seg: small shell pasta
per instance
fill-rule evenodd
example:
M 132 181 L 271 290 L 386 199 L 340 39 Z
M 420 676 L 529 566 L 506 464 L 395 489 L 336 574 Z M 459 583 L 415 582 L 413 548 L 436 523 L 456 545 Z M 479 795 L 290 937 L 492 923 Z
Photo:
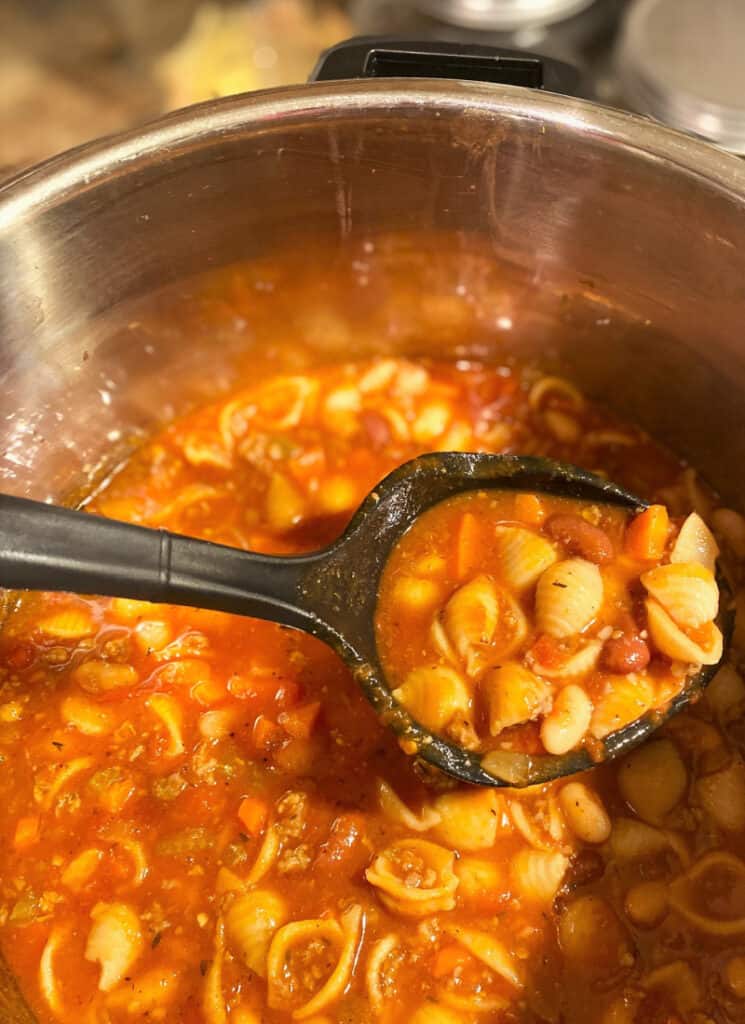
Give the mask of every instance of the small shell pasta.
M 633 953 L 629 938 L 615 911 L 604 898 L 594 895 L 586 895 L 578 898 L 564 908 L 559 919 L 558 935 L 561 949 L 569 965 L 589 977 L 597 977 L 618 972 L 620 967 L 633 965 Z
M 589 698 L 583 689 L 574 684 L 569 684 L 560 691 L 554 701 L 552 709 L 542 722 L 540 732 L 541 740 L 545 748 L 550 754 L 559 755 L 566 753 L 578 745 L 587 731 L 591 721 L 593 708 Z
M 496 527 L 496 547 L 503 579 L 507 586 L 516 590 L 522 590 L 534 584 L 545 570 L 555 562 L 558 557 L 555 547 L 548 541 L 533 531 L 521 526 L 505 526 Z
M 504 881 L 504 872 L 502 867 L 494 861 L 466 855 L 461 857 L 455 865 L 455 871 L 459 879 L 458 899 L 479 901 L 490 895 L 499 894 Z
M 97 628 L 93 616 L 88 608 L 79 605 L 62 609 L 42 619 L 38 624 L 38 630 L 47 636 L 63 641 L 75 641 L 94 634 Z
M 478 789 L 474 791 L 461 790 L 441 795 L 434 803 L 434 807 L 440 819 L 434 830 L 437 837 L 452 848 L 471 851 L 485 849 L 494 845 L 501 823 L 501 799 L 495 791 L 490 789 Z
M 730 832 L 741 832 L 745 827 L 745 763 L 738 759 L 720 770 L 700 777 L 696 783 L 695 792 L 698 802 L 718 827 Z
M 389 910 L 409 916 L 426 916 L 437 911 L 454 909 L 458 879 L 454 871 L 454 853 L 434 843 L 419 839 L 402 839 L 388 847 L 379 854 L 365 873 L 368 882 L 375 887 L 382 902 Z
M 425 805 L 417 815 L 401 800 L 389 784 L 380 778 L 377 784 L 378 802 L 381 809 L 388 819 L 409 829 L 416 832 L 424 832 L 436 826 L 441 820 L 441 815 L 435 808 Z
M 267 974 L 269 989 L 269 1005 L 277 1009 L 285 1008 L 286 973 L 289 956 L 294 946 L 325 940 L 338 948 L 338 958 L 332 972 L 325 982 L 306 1003 L 291 1012 L 294 1020 L 307 1020 L 326 1008 L 338 999 L 348 984 L 356 957 L 363 925 L 363 916 L 361 907 L 353 905 L 341 916 L 340 921 L 323 918 L 295 922 L 285 925 L 276 932 L 272 940 L 267 957 Z
M 728 904 L 714 905 L 707 914 L 707 901 L 701 901 L 700 894 L 708 891 L 715 892 L 725 884 L 727 892 L 741 891 L 745 881 L 745 861 L 728 851 L 714 850 L 702 855 L 684 874 L 677 876 L 669 887 L 669 900 L 672 907 L 700 930 L 708 934 L 722 936 L 745 935 L 745 916 L 738 912 L 738 900 L 734 901 L 730 913 Z
M 103 858 L 103 851 L 92 846 L 80 852 L 66 867 L 61 877 L 62 884 L 74 892 L 80 892 L 96 871 Z
M 599 640 L 591 640 L 565 658 L 554 663 L 545 663 L 532 655 L 531 659 L 532 667 L 539 675 L 548 679 L 566 682 L 580 679 L 588 674 L 597 666 L 603 646 L 603 642 Z
M 68 930 L 63 927 L 57 926 L 52 929 L 42 952 L 39 962 L 39 986 L 42 994 L 49 1008 L 53 1014 L 60 1016 L 64 1013 L 64 1003 L 60 989 L 54 962 L 56 954 L 59 948 L 68 937 Z
M 723 636 L 716 624 L 712 622 L 706 624 L 699 632 L 699 636 L 695 641 L 681 629 L 658 601 L 650 597 L 645 602 L 649 632 L 653 642 L 657 649 L 672 659 L 690 664 L 715 665 L 721 660 L 723 652 Z
M 582 782 L 570 782 L 563 786 L 559 793 L 559 804 L 569 829 L 583 842 L 594 844 L 606 842 L 611 832 L 611 820 L 600 798 Z
M 657 600 L 677 624 L 685 628 L 695 629 L 714 619 L 718 611 L 719 594 L 717 584 L 710 570 L 697 563 L 679 563 L 660 566 L 642 574 L 641 581 L 650 595 Z
M 677 960 L 656 968 L 650 972 L 641 979 L 642 986 L 648 991 L 661 991 L 670 1002 L 677 1012 L 686 1016 L 701 1005 L 703 993 L 697 976 L 688 962 Z
M 657 739 L 638 748 L 626 757 L 621 764 L 617 775 L 620 792 L 628 804 L 646 822 L 657 825 L 682 799 L 688 784 L 687 770 L 674 744 L 669 739 Z
M 91 912 L 93 924 L 89 933 L 84 955 L 86 960 L 99 963 L 101 968 L 98 986 L 101 991 L 109 992 L 121 981 L 144 951 L 145 944 L 139 918 L 132 908 L 122 903 L 98 903 Z
M 266 959 L 270 943 L 275 932 L 286 921 L 288 914 L 285 900 L 277 893 L 271 890 L 253 890 L 235 898 L 225 913 L 225 922 L 226 936 L 229 942 L 239 953 L 244 963 L 259 977 L 266 977 Z
M 655 702 L 655 694 L 650 681 L 645 676 L 638 674 L 631 674 L 624 676 L 612 676 L 604 690 L 596 699 L 591 721 L 590 732 L 596 739 L 601 739 L 634 721 L 652 708 Z
M 391 933 L 378 940 L 373 946 L 369 955 L 365 971 L 365 981 L 370 1005 L 377 1014 L 381 1014 L 385 1000 L 384 965 L 393 952 L 398 948 L 400 940 L 397 935 Z
M 446 666 L 435 666 L 415 669 L 409 673 L 403 684 L 392 692 L 392 696 L 419 722 L 426 727 L 433 730 L 441 730 L 459 713 L 466 717 L 470 714 L 472 699 L 462 678 L 455 670 Z
M 183 735 L 183 717 L 180 704 L 174 696 L 163 693 L 155 693 L 148 699 L 147 705 L 160 720 L 165 729 L 168 738 L 168 742 L 164 752 L 166 757 L 177 757 L 183 754 L 185 750 Z
M 568 858 L 561 853 L 529 849 L 523 849 L 513 857 L 510 867 L 510 877 L 512 885 L 523 899 L 549 905 L 553 900 L 560 886 L 569 864 Z
M 487 673 L 481 682 L 481 692 L 485 699 L 488 711 L 490 735 L 495 736 L 505 729 L 534 719 L 550 708 L 552 699 L 552 689 L 551 685 L 517 662 L 508 662 Z
M 61 715 L 64 722 L 86 736 L 101 736 L 109 734 L 115 728 L 116 720 L 111 709 L 81 696 L 69 695 L 61 704 Z
M 456 590 L 448 601 L 442 613 L 442 622 L 448 638 L 458 656 L 466 667 L 466 671 L 471 675 L 476 665 L 474 656 L 479 646 L 487 644 L 493 639 L 499 616 L 499 603 L 496 587 L 488 577 L 480 575 Z
M 581 558 L 573 558 L 556 563 L 544 572 L 538 582 L 536 596 L 536 619 L 538 630 L 557 638 L 570 637 L 582 632 L 597 616 L 603 602 L 603 581 L 597 565 Z
M 522 978 L 515 959 L 503 944 L 491 934 L 459 925 L 450 925 L 446 924 L 443 929 L 475 957 L 516 988 L 523 988 Z
M 719 549 L 715 539 L 709 528 L 698 513 L 693 512 L 686 518 L 681 527 L 670 554 L 670 563 L 697 563 L 701 565 L 713 574 L 719 554 Z

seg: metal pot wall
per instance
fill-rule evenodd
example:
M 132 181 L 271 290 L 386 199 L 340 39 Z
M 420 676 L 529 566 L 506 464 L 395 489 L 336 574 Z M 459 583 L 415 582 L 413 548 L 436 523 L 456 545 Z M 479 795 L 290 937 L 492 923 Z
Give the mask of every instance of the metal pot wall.
M 61 156 L 0 189 L 0 370 L 4 382 L 0 423 L 0 487 L 36 497 L 71 495 L 113 467 L 134 435 L 226 383 L 240 338 L 220 340 L 179 317 L 155 330 L 142 327 L 165 287 L 175 303 L 193 291 L 195 275 L 234 262 L 302 246 L 310 262 L 322 241 L 340 256 L 392 231 L 422 240 L 433 260 L 447 257 L 459 271 L 458 286 L 468 288 L 466 255 L 477 250 L 502 266 L 514 296 L 514 326 L 502 346 L 559 361 L 589 392 L 643 425 L 693 462 L 730 501 L 745 503 L 745 222 L 745 165 L 712 147 L 627 114 L 538 89 L 448 80 L 375 77 L 320 83 L 223 100 L 179 112 L 150 127 Z
M 61 156 L 0 189 L 0 361 L 3 376 L 2 487 L 21 493 L 57 496 L 82 482 L 116 447 L 111 438 L 162 417 L 162 380 L 167 379 L 185 404 L 198 392 L 205 360 L 216 373 L 223 355 L 174 329 L 146 342 L 132 329 L 130 303 L 205 270 L 301 244 L 312 261 L 314 240 L 331 237 L 340 249 L 388 231 L 443 232 L 443 245 L 485 244 L 520 283 L 521 309 L 558 318 L 550 341 L 584 385 L 691 458 L 730 499 L 745 498 L 745 478 L 732 469 L 745 460 L 745 342 L 745 165 L 714 148 L 637 117 L 541 90 L 439 80 L 371 78 L 307 85 L 229 99 L 175 113 L 150 127 Z M 513 332 L 517 348 L 532 344 L 520 329 Z

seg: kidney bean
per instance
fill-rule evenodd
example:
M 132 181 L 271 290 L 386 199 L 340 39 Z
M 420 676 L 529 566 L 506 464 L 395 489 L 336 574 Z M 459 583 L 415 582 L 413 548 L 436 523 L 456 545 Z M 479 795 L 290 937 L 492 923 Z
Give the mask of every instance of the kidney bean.
M 621 637 L 608 639 L 603 647 L 602 658 L 602 664 L 605 669 L 615 674 L 624 674 L 645 670 L 650 660 L 650 651 L 648 645 L 641 637 L 631 634 L 625 634 Z
M 551 518 L 546 525 L 546 529 L 550 536 L 562 543 L 572 554 L 576 554 L 596 564 L 601 564 L 611 561 L 614 556 L 613 544 L 607 533 L 602 529 L 588 522 L 580 516 L 572 514 L 559 514 Z
M 380 413 L 374 410 L 364 410 L 360 415 L 360 420 L 364 429 L 368 435 L 374 448 L 380 448 L 384 447 L 391 441 L 392 435 L 391 429 L 387 419 Z

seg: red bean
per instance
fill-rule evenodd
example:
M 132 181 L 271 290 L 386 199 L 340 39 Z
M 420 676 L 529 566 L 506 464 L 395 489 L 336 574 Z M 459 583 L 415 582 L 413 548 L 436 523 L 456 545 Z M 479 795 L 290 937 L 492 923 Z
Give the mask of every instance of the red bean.
M 615 674 L 627 674 L 631 672 L 643 671 L 647 666 L 651 657 L 649 648 L 645 641 L 639 636 L 625 633 L 622 637 L 608 639 L 604 646 L 602 654 L 602 664 L 605 669 Z
M 371 441 L 373 447 L 378 448 L 384 447 L 391 441 L 392 435 L 391 429 L 387 419 L 380 413 L 374 410 L 364 410 L 360 416 L 360 420 Z
M 611 561 L 615 555 L 611 539 L 603 529 L 588 522 L 580 516 L 572 514 L 561 514 L 552 517 L 545 526 L 550 536 L 563 544 L 569 551 L 597 564 L 601 564 Z

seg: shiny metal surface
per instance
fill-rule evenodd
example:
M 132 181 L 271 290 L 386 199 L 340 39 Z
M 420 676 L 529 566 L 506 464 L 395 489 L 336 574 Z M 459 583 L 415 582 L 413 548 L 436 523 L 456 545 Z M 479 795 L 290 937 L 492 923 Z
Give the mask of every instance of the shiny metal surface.
M 730 495 L 745 488 L 729 468 L 745 457 L 742 403 L 745 386 L 745 353 L 740 339 L 745 303 L 745 166 L 720 151 L 630 115 L 574 100 L 506 87 L 430 82 L 367 82 L 309 86 L 241 97 L 186 110 L 146 129 L 60 157 L 0 190 L 0 356 L 3 368 L 2 485 L 17 493 L 46 497 L 81 483 L 124 445 L 127 435 L 165 416 L 163 380 L 177 382 L 181 404 L 214 388 L 229 372 L 230 339 L 219 349 L 174 327 L 154 336 L 134 321 L 126 303 L 210 268 L 316 238 L 333 237 L 339 248 L 390 229 L 457 231 L 460 245 L 479 238 L 522 279 L 522 307 L 554 319 L 551 341 L 582 382 L 709 469 L 712 481 Z
M 433 237 L 453 256 L 477 246 L 505 268 L 505 285 L 513 294 L 513 324 L 502 346 L 562 366 L 590 392 L 646 427 L 700 467 L 728 501 L 745 503 L 745 344 L 745 164 L 714 148 L 628 114 L 539 92 L 463 83 L 374 80 L 300 87 L 222 101 L 184 111 L 143 130 L 53 160 L 0 190 L 0 364 L 2 375 L 0 486 L 9 492 L 41 498 L 68 496 L 112 468 L 138 433 L 229 384 L 234 353 L 251 345 L 244 325 L 218 336 L 194 318 L 148 318 L 165 287 L 188 313 L 189 280 L 206 270 L 302 245 L 313 261 L 316 240 L 330 239 L 341 259 L 352 246 L 394 230 L 422 236 L 432 260 L 439 258 Z M 10 991 L 0 970 L 0 1001 L 5 1019 L 29 1019 L 2 1006 Z M 456 285 L 469 289 L 465 270 Z
M 445 22 L 469 27 L 505 31 L 512 31 L 540 27 L 574 16 L 591 5 L 595 0 L 416 0 L 415 5 L 422 11 Z
M 745 63 L 742 58 L 745 35 L 745 4 L 737 0 L 635 0 L 628 9 L 618 47 L 617 62 L 625 100 L 633 109 L 649 114 L 672 126 L 711 140 L 734 153 L 745 155 Z

